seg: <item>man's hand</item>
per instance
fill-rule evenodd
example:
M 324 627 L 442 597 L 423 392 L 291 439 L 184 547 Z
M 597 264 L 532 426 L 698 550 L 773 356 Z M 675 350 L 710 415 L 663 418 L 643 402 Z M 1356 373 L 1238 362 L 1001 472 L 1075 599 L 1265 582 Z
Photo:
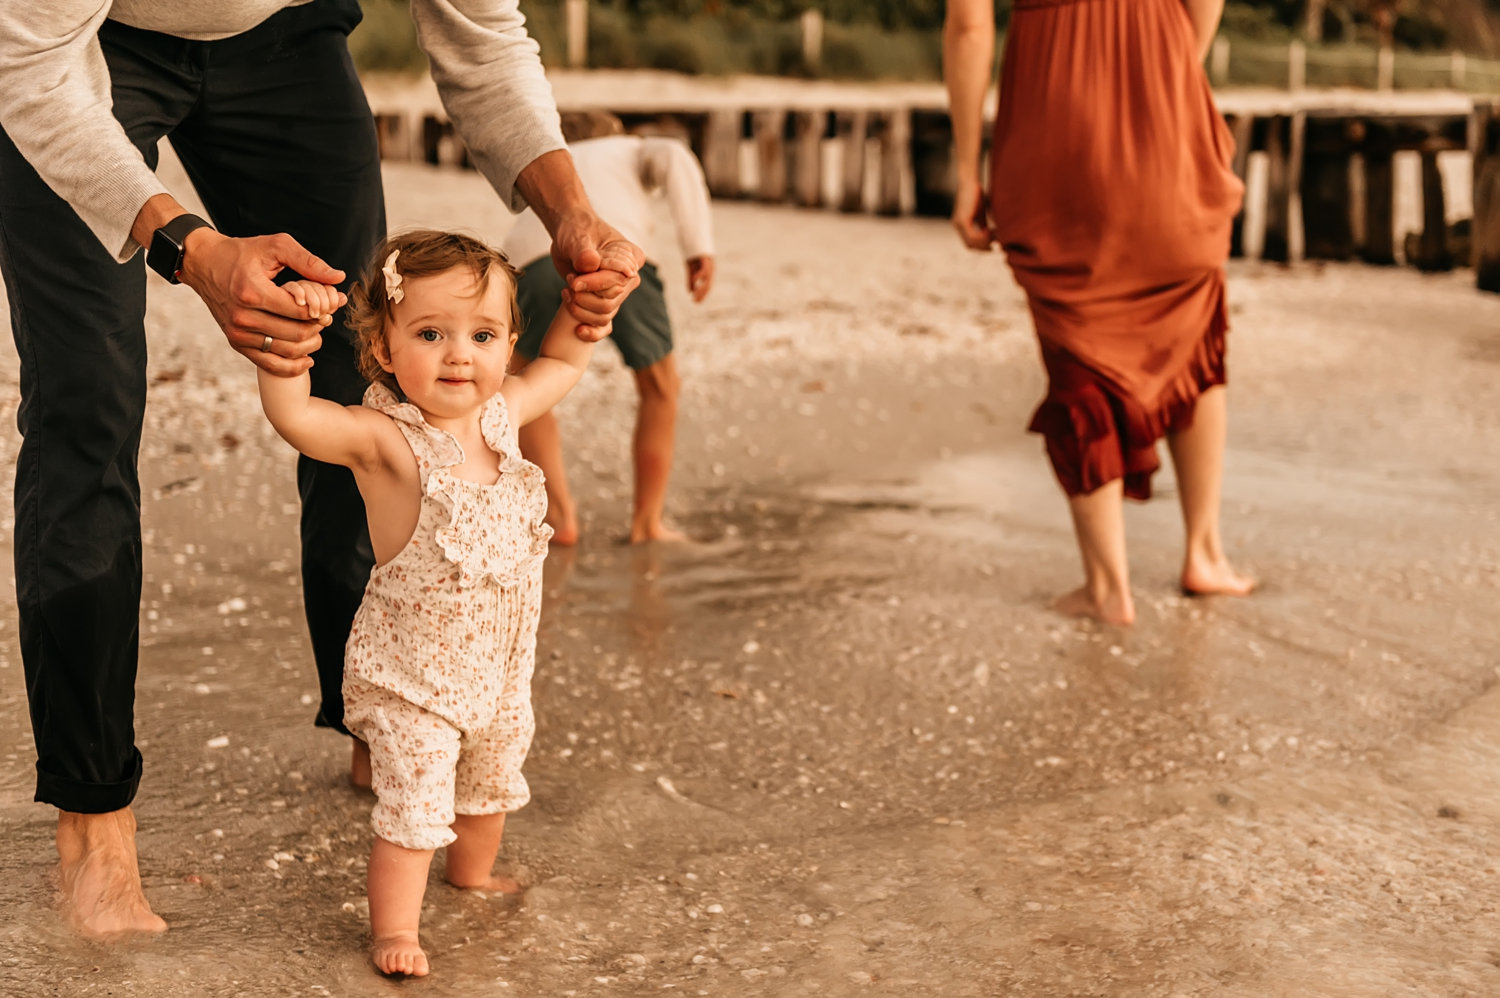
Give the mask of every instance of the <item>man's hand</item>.
M 563 296 L 565 307 L 583 326 L 608 327 L 627 295 L 639 285 L 639 269 L 645 263 L 644 253 L 590 210 L 561 220 L 554 234 L 552 256 L 554 264 L 567 283 Z M 605 327 L 593 339 L 598 340 L 609 333 Z
M 326 316 L 311 317 L 306 301 L 300 305 L 292 293 L 274 283 L 274 276 L 289 267 L 311 283 L 332 286 L 344 280 L 344 273 L 327 265 L 286 234 L 233 239 L 206 227 L 190 233 L 185 241 L 181 281 L 199 294 L 222 329 L 231 347 L 271 374 L 288 377 L 307 371 L 313 362 L 310 356 L 321 344 L 320 330 L 327 324 Z M 334 299 L 330 297 L 317 303 L 323 308 Z M 345 297 L 336 292 L 340 306 Z
M 996 240 L 987 218 L 987 208 L 981 187 L 977 183 L 965 185 L 961 183 L 956 193 L 955 203 L 951 218 L 951 222 L 965 245 L 975 251 L 986 252 L 992 249 Z
M 715 260 L 713 256 L 705 255 L 693 258 L 687 261 L 687 280 L 689 292 L 694 302 L 701 302 L 706 297 L 710 290 L 715 276 Z

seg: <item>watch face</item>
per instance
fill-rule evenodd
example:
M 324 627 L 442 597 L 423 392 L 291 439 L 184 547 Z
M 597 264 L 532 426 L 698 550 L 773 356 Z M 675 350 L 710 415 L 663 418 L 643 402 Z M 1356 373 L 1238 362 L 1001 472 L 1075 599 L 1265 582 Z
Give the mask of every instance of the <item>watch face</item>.
M 147 265 L 171 283 L 179 283 L 178 272 L 181 266 L 183 250 L 181 245 L 174 241 L 164 229 L 158 229 L 153 235 L 146 259 Z

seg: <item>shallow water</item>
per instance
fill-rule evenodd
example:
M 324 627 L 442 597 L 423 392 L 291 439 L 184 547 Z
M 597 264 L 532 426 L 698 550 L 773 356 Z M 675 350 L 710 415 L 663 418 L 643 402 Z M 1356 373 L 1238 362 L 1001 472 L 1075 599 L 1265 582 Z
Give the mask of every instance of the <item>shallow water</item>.
M 527 768 L 535 799 L 509 822 L 502 864 L 530 887 L 522 898 L 472 897 L 432 880 L 423 930 L 435 969 L 425 994 L 1459 995 L 1500 993 L 1495 777 L 1500 750 L 1494 605 L 1500 589 L 1499 303 L 1454 280 L 1355 268 L 1235 268 L 1231 445 L 1224 508 L 1229 543 L 1267 583 L 1253 600 L 1184 600 L 1174 588 L 1180 537 L 1170 471 L 1158 476 L 1158 500 L 1127 513 L 1141 622 L 1128 633 L 1056 618 L 1044 608 L 1078 574 L 1067 514 L 1025 421 L 1041 389 L 1018 297 L 995 260 L 946 259 L 943 227 L 722 205 L 719 214 L 725 278 L 682 346 L 687 385 L 674 506 L 700 546 L 641 550 L 616 543 L 628 498 L 628 391 L 606 354 L 564 415 L 587 532 L 582 546 L 550 555 L 536 692 L 538 735 Z M 49 812 L 30 802 L 32 758 L 15 640 L 0 643 L 0 799 L 0 995 L 380 995 L 399 989 L 369 971 L 363 885 L 369 799 L 345 785 L 346 745 L 310 727 L 315 684 L 300 620 L 290 455 L 259 421 L 248 372 L 224 366 L 195 312 L 154 289 L 153 399 L 145 458 L 147 553 L 138 731 L 148 770 L 137 807 L 148 896 L 173 929 L 161 940 L 109 946 L 76 941 L 54 916 Z M 802 236 L 770 276 L 754 268 L 794 219 Z M 840 255 L 849 246 L 884 247 L 851 279 Z

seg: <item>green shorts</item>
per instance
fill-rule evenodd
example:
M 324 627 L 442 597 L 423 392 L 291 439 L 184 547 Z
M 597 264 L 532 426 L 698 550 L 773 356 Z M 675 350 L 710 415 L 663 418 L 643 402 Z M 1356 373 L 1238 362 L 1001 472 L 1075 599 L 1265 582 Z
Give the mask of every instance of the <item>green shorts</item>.
M 640 270 L 640 284 L 627 298 L 614 319 L 611 340 L 619 350 L 626 365 L 633 370 L 642 370 L 664 359 L 673 349 L 671 330 L 661 281 L 654 264 L 646 263 Z M 518 282 L 518 301 L 524 329 L 517 345 L 517 352 L 528 358 L 536 358 L 547 329 L 561 304 L 561 293 L 565 285 L 549 256 L 534 261 L 525 268 Z

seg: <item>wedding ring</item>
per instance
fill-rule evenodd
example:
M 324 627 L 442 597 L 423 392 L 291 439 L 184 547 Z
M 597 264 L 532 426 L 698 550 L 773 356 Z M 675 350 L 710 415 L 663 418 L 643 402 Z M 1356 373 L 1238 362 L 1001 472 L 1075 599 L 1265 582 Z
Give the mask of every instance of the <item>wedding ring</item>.
M 272 336 L 266 335 L 260 349 L 261 352 L 269 352 L 272 346 L 274 341 Z

